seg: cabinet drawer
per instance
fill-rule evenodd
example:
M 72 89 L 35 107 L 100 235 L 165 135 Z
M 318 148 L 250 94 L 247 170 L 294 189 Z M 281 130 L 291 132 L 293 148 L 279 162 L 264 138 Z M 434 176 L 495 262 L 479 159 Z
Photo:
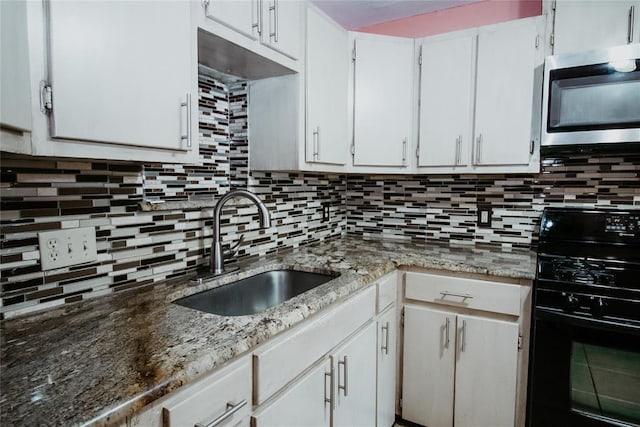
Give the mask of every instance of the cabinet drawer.
M 353 297 L 294 332 L 265 346 L 254 354 L 253 359 L 255 379 L 254 388 L 254 404 L 259 405 L 315 362 L 352 333 L 359 327 L 375 315 L 376 288 L 372 286 Z
M 521 315 L 521 286 L 496 282 L 465 278 L 424 273 L 406 272 L 405 298 L 416 300 L 500 313 L 517 316 Z
M 247 356 L 207 378 L 190 386 L 185 390 L 180 392 L 163 406 L 163 426 L 168 427 L 174 427 L 199 424 L 206 425 L 226 412 L 233 410 L 232 405 L 241 405 L 243 401 L 247 402 L 220 424 L 220 426 L 226 426 L 248 425 L 246 421 L 251 412 L 251 395 L 252 375 L 250 358 Z
M 385 308 L 396 301 L 397 295 L 397 279 L 398 275 L 396 271 L 380 279 L 377 285 L 377 313 L 383 312 Z

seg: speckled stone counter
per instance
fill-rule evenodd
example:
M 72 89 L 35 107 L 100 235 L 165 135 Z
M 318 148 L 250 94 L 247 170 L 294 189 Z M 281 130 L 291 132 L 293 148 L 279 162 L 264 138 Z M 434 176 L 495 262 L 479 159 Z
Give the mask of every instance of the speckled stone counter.
M 399 267 L 420 267 L 533 280 L 535 268 L 535 253 L 531 251 L 507 252 L 469 247 L 452 247 L 433 244 L 420 245 L 352 238 L 345 238 L 316 244 L 285 253 L 266 257 L 241 265 L 240 271 L 197 286 L 190 286 L 186 278 L 116 295 L 100 298 L 64 308 L 1 323 L 0 422 L 1 426 L 36 425 L 113 424 L 156 399 L 209 372 L 337 301 L 370 284 L 376 279 Z M 292 268 L 310 271 L 334 271 L 342 273 L 338 278 L 258 314 L 238 317 L 222 317 L 171 304 L 175 299 L 275 268 Z

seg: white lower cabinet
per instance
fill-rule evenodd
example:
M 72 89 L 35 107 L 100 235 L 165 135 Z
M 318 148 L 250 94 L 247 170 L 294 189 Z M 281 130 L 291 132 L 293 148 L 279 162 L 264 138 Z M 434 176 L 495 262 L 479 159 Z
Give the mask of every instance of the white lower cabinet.
M 329 358 L 325 358 L 308 371 L 292 386 L 288 388 L 274 401 L 252 417 L 252 427 L 263 427 L 272 426 L 276 427 L 287 426 L 330 426 L 331 406 L 329 402 L 331 391 L 330 392 L 332 362 Z
M 403 397 L 403 418 L 429 427 L 450 426 L 513 426 L 515 420 L 518 344 L 518 323 L 446 312 L 426 307 L 405 305 Z
M 375 426 L 376 410 L 376 354 L 375 349 L 377 337 L 375 322 L 371 322 L 361 331 L 333 354 L 335 380 L 333 394 L 334 405 L 333 426 Z
M 526 358 L 518 346 L 530 287 L 518 284 L 426 273 L 407 272 L 405 282 L 402 406 L 402 418 L 429 427 L 458 426 L 487 426 L 496 427 L 520 425 L 523 420 L 523 374 Z
M 397 330 L 396 305 L 392 304 L 383 313 L 379 315 L 377 323 L 378 340 L 377 351 L 377 403 L 376 426 L 381 427 L 391 427 L 395 421 L 396 383 L 397 351 Z

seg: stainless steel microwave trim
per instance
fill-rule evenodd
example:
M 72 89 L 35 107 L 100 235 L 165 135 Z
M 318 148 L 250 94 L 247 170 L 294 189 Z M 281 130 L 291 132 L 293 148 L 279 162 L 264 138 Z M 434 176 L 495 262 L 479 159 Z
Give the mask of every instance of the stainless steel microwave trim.
M 640 58 L 640 43 L 630 45 L 618 46 L 605 49 L 574 53 L 549 56 L 545 59 L 542 114 L 542 135 L 541 146 L 554 146 L 578 144 L 611 143 L 633 142 L 640 141 L 640 128 L 575 131 L 551 133 L 547 131 L 549 103 L 549 79 L 551 70 L 599 64 L 623 60 Z

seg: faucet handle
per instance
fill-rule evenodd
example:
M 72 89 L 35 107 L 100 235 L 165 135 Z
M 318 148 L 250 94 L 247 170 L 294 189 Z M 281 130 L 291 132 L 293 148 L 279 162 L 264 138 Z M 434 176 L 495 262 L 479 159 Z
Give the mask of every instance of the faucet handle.
M 236 254 L 238 250 L 240 245 L 244 242 L 244 235 L 241 235 L 238 241 L 233 245 L 224 245 L 222 249 L 223 249 L 223 254 L 222 254 L 224 259 L 230 258 Z

